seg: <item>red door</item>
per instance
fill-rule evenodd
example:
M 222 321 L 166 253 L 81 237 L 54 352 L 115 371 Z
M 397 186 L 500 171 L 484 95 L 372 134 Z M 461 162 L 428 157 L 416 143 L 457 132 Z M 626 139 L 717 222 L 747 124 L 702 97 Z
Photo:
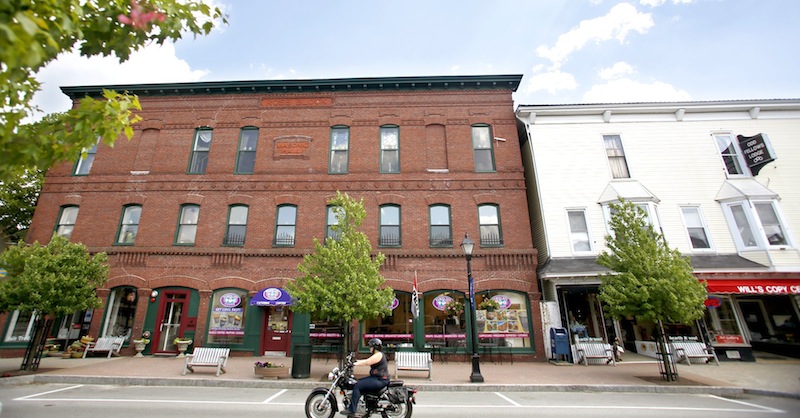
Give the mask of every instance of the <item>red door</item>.
M 156 328 L 153 335 L 153 341 L 156 343 L 151 347 L 152 353 L 177 353 L 177 348 L 173 342 L 176 337 L 183 337 L 189 302 L 189 291 L 179 290 L 164 290 L 160 301 Z
M 291 332 L 289 325 L 291 322 L 291 311 L 283 306 L 272 306 L 266 308 L 267 310 L 265 317 L 263 336 L 263 350 L 266 353 L 279 354 L 287 355 L 291 341 Z

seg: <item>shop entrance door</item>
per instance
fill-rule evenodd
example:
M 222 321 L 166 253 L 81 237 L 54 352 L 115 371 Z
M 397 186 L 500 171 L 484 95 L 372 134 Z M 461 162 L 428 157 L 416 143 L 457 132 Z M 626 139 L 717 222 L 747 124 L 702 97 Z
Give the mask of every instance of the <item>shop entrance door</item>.
M 267 308 L 265 324 L 263 335 L 263 350 L 265 354 L 281 355 L 285 356 L 288 351 L 291 340 L 291 331 L 289 327 L 291 316 L 291 312 L 285 306 L 272 306 Z
M 176 337 L 183 336 L 184 323 L 188 307 L 189 297 L 189 291 L 164 290 L 159 308 L 158 319 L 158 325 L 154 333 L 154 340 L 156 343 L 153 349 L 153 354 L 162 353 L 177 353 L 177 348 L 173 342 Z

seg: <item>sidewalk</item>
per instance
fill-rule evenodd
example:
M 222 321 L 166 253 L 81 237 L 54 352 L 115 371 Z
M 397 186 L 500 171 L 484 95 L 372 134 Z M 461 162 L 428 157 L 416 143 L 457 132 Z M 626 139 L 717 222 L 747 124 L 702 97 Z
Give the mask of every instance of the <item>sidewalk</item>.
M 735 395 L 743 393 L 800 398 L 800 360 L 763 353 L 758 355 L 755 363 L 733 362 L 721 362 L 720 367 L 713 364 L 678 365 L 679 381 L 668 382 L 661 379 L 658 366 L 654 359 L 626 352 L 618 366 L 558 364 L 532 362 L 494 363 L 482 357 L 481 373 L 486 382 L 475 384 L 469 382 L 471 362 L 434 362 L 432 380 L 428 380 L 426 372 L 401 371 L 398 378 L 421 391 L 518 391 L 563 392 L 568 391 L 621 392 L 706 393 L 720 395 Z M 0 359 L 0 372 L 14 376 L 0 379 L 0 386 L 31 383 L 114 384 L 121 385 L 250 387 L 307 389 L 327 385 L 327 374 L 336 364 L 336 360 L 312 359 L 310 377 L 301 379 L 261 380 L 253 374 L 253 363 L 257 361 L 271 361 L 291 367 L 292 359 L 283 357 L 231 357 L 228 361 L 225 373 L 217 377 L 213 368 L 203 367 L 182 377 L 184 359 L 171 357 L 130 357 L 71 359 L 56 357 L 42 358 L 38 371 L 26 374 L 18 371 L 21 358 Z M 358 368 L 356 374 L 367 370 Z M 391 361 L 390 371 L 395 371 Z

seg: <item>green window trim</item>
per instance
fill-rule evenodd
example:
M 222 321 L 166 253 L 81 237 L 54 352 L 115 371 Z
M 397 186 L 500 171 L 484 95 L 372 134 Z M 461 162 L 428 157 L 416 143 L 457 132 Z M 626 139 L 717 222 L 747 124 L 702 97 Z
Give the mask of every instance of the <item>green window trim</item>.
M 195 130 L 189 162 L 187 169 L 187 174 L 205 174 L 207 169 L 211 144 L 213 139 L 213 131 L 211 128 L 203 127 Z
M 179 246 L 194 246 L 196 242 L 198 223 L 199 225 L 199 219 L 200 205 L 192 204 L 185 204 L 180 207 L 174 245 Z M 191 236 L 191 240 L 188 240 L 189 236 Z M 195 210 L 194 214 L 190 211 Z
M 240 132 L 236 162 L 234 174 L 253 174 L 256 160 L 259 135 L 259 128 L 250 126 L 241 128 Z
M 249 211 L 249 207 L 246 205 L 231 205 L 228 209 L 228 213 L 226 227 L 226 233 L 223 239 L 223 246 L 243 247 L 245 245 Z
M 328 174 L 347 174 L 349 171 L 350 127 L 338 125 L 331 128 L 330 139 L 330 148 Z
M 138 204 L 132 204 L 123 206 L 115 240 L 114 245 L 121 246 L 130 246 L 134 245 L 140 223 L 142 206 Z
M 400 136 L 399 127 L 396 125 L 385 125 L 380 127 L 380 173 L 389 174 L 393 174 L 400 173 L 400 145 L 399 147 Z
M 494 154 L 493 137 L 491 127 L 487 124 L 474 124 L 471 128 L 473 152 L 475 168 L 475 172 L 496 172 L 496 166 Z
M 294 247 L 296 242 L 297 206 L 290 204 L 286 204 L 277 206 L 275 224 L 275 233 L 273 241 L 273 246 L 278 247 Z

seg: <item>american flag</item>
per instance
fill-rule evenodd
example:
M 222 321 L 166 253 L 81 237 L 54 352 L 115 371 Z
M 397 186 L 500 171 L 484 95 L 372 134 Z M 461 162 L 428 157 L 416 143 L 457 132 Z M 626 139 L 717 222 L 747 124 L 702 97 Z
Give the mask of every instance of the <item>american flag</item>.
M 412 299 L 411 306 L 412 314 L 414 319 L 418 319 L 419 315 L 419 295 L 417 285 L 417 273 L 415 269 L 414 283 L 413 281 Z

